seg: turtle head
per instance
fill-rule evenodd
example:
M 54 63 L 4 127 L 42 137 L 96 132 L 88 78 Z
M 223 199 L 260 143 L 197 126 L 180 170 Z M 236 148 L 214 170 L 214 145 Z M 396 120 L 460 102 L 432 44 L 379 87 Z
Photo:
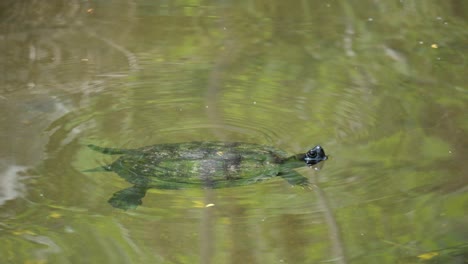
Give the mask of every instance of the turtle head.
M 309 167 L 314 165 L 320 162 L 328 159 L 328 157 L 325 153 L 324 149 L 319 145 L 316 146 L 308 151 L 303 158 L 305 162 Z

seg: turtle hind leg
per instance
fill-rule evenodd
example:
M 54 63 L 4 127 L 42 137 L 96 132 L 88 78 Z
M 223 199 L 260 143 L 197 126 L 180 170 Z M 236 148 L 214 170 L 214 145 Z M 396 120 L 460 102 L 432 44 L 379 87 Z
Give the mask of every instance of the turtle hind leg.
M 90 144 L 86 146 L 90 147 L 89 148 L 95 151 L 105 154 L 113 155 L 122 154 L 128 153 L 130 150 L 124 149 L 120 149 L 110 148 L 100 147 L 96 145 Z
M 113 195 L 108 201 L 113 207 L 125 210 L 131 209 L 135 209 L 142 204 L 142 199 L 145 195 L 148 188 L 143 186 L 135 186 L 121 190 L 113 194 Z

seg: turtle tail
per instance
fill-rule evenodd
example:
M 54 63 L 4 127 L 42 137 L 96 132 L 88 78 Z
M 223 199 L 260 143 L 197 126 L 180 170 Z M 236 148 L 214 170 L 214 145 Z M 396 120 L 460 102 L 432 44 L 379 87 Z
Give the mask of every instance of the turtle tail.
M 89 144 L 88 147 L 93 150 L 104 154 L 114 155 L 119 154 L 124 154 L 128 152 L 128 150 L 124 149 L 119 149 L 102 147 L 96 146 L 98 145 Z
M 108 165 L 104 166 L 100 166 L 95 168 L 89 169 L 82 171 L 83 172 L 105 172 L 112 171 L 111 167 Z

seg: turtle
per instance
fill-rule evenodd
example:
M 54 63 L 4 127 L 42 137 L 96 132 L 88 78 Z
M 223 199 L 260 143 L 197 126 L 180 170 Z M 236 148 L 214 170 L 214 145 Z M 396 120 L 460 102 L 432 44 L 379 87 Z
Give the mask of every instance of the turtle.
M 134 209 L 142 204 L 142 199 L 149 188 L 168 189 L 180 189 L 196 187 L 207 188 L 219 188 L 241 186 L 261 182 L 276 176 L 282 177 L 291 185 L 307 186 L 309 183 L 307 178 L 292 170 L 305 165 L 310 167 L 328 158 L 323 148 L 319 144 L 305 153 L 291 155 L 274 147 L 251 143 L 235 142 L 189 142 L 185 143 L 169 143 L 153 145 L 134 149 L 122 149 L 102 147 L 91 144 L 87 146 L 91 149 L 105 154 L 122 156 L 110 164 L 86 171 L 109 171 L 117 174 L 134 186 L 115 192 L 108 201 L 113 207 L 123 209 Z

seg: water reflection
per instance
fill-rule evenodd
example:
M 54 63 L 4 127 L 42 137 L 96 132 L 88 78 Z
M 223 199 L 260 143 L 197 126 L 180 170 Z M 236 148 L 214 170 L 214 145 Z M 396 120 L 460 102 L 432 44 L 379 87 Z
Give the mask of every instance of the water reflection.
M 5 170 L 0 173 L 0 206 L 4 204 L 7 201 L 17 199 L 21 197 L 25 191 L 25 185 L 21 182 L 21 178 L 18 173 L 23 171 L 27 168 L 23 166 L 9 165 L 11 166 L 6 167 Z

